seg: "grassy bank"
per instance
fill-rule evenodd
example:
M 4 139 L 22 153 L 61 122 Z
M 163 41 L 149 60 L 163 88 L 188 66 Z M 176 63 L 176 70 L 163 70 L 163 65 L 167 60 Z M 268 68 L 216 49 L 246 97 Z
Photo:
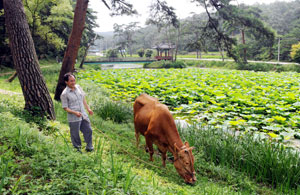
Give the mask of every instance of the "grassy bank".
M 104 194 L 237 194 L 276 194 L 299 193 L 295 185 L 299 184 L 296 177 L 299 166 L 297 159 L 287 150 L 283 150 L 279 147 L 272 147 L 266 142 L 250 142 L 247 136 L 239 141 L 218 131 L 195 126 L 188 129 L 180 129 L 180 133 L 183 140 L 188 140 L 190 144 L 196 147 L 193 153 L 196 160 L 195 166 L 198 182 L 193 186 L 189 186 L 183 183 L 172 164 L 168 161 L 166 169 L 162 168 L 160 155 L 156 155 L 153 163 L 148 161 L 149 156 L 144 150 L 145 143 L 143 137 L 140 148 L 135 147 L 134 127 L 132 120 L 132 103 L 116 102 L 111 100 L 107 91 L 87 80 L 78 80 L 88 95 L 86 99 L 95 113 L 91 118 L 94 131 L 94 140 L 95 152 L 79 154 L 71 146 L 68 127 L 66 119 L 66 113 L 62 110 L 59 102 L 54 103 L 57 117 L 57 121 L 49 121 L 30 117 L 23 109 L 24 104 L 22 95 L 0 95 L 0 170 L 1 180 L 0 191 L 4 194 Z M 60 65 L 50 62 L 44 62 L 43 66 L 50 66 L 42 70 L 51 93 L 54 92 Z M 6 75 L 0 78 L 0 88 L 17 92 L 21 92 L 17 79 L 11 83 L 5 83 Z M 281 165 L 274 166 L 278 157 L 285 163 L 277 162 Z M 262 155 L 267 152 L 272 153 L 267 157 Z M 273 177 L 278 169 L 278 177 Z M 255 167 L 264 172 L 259 173 Z M 287 172 L 283 174 L 282 168 Z M 284 161 L 290 158 L 290 162 Z M 273 172 L 268 172 L 270 168 Z
M 238 64 L 233 61 L 217 61 L 197 60 L 184 60 L 188 66 L 194 67 L 205 68 L 219 68 L 226 69 L 245 70 L 256 71 L 267 72 L 271 71 L 276 72 L 290 72 L 288 71 L 295 72 L 300 72 L 300 65 L 294 64 L 279 64 L 259 63 L 254 63 L 242 64 Z

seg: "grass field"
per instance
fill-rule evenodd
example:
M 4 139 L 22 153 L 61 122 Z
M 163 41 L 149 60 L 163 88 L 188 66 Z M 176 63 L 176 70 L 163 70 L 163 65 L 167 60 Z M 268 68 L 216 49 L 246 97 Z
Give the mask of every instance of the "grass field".
M 275 143 L 264 140 L 257 142 L 245 134 L 238 142 L 235 137 L 218 130 L 199 126 L 186 130 L 179 128 L 180 133 L 183 140 L 188 140 L 190 144 L 196 147 L 194 154 L 196 161 L 195 166 L 198 182 L 193 186 L 189 186 L 183 183 L 172 164 L 168 161 L 166 169 L 162 168 L 160 156 L 156 155 L 153 163 L 148 161 L 149 156 L 143 149 L 144 139 L 142 139 L 141 147 L 136 149 L 132 118 L 132 104 L 111 99 L 112 92 L 96 84 L 90 79 L 79 78 L 78 82 L 84 89 L 88 95 L 86 99 L 95 113 L 91 118 L 94 130 L 94 140 L 95 152 L 79 154 L 71 146 L 66 115 L 59 102 L 54 102 L 57 119 L 56 121 L 50 121 L 36 117 L 33 118 L 23 111 L 24 104 L 22 95 L 0 95 L 0 173 L 1 177 L 0 192 L 4 194 L 139 194 L 276 194 L 299 194 L 299 158 L 292 150 L 280 147 Z M 60 65 L 52 62 L 42 62 L 43 66 L 49 67 L 42 69 L 48 87 L 53 96 Z M 5 82 L 9 75 L 0 77 L 0 88 L 16 92 L 22 92 L 17 79 L 10 83 Z

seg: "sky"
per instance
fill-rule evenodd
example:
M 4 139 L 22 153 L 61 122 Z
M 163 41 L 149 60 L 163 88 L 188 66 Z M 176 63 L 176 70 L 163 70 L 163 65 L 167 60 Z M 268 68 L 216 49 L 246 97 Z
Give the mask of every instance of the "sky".
M 139 15 L 133 16 L 118 16 L 110 17 L 110 12 L 104 5 L 101 0 L 89 0 L 89 8 L 91 8 L 97 12 L 97 22 L 99 27 L 95 29 L 98 32 L 102 32 L 113 31 L 113 23 L 123 24 L 127 24 L 131 22 L 139 22 L 139 26 L 145 26 L 145 22 L 149 14 L 149 7 L 153 0 L 128 0 L 128 2 L 132 3 L 135 9 L 138 11 Z M 191 13 L 200 13 L 205 11 L 202 7 L 198 7 L 196 3 L 191 3 L 191 0 L 166 0 L 169 6 L 175 7 L 175 11 L 179 19 L 182 19 L 192 15 Z M 278 1 L 279 0 L 265 0 L 261 1 L 257 0 L 236 0 L 239 4 L 244 3 L 250 5 L 257 3 L 264 3 L 266 4 Z M 290 1 L 286 0 L 284 1 Z

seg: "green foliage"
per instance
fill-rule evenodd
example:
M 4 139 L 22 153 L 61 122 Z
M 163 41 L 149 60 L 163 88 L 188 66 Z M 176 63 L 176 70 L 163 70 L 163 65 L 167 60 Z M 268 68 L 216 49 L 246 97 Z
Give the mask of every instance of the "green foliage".
M 94 105 L 94 112 L 103 119 L 106 120 L 111 120 L 117 123 L 125 123 L 131 120 L 133 116 L 133 114 L 132 107 L 122 103 L 122 102 L 105 101 L 99 105 Z
M 118 56 L 118 50 L 116 49 L 109 49 L 106 53 L 106 57 L 111 58 L 117 58 Z
M 196 161 L 195 166 L 197 174 L 197 183 L 192 187 L 184 184 L 174 168 L 173 164 L 168 162 L 166 168 L 161 168 L 161 156 L 154 155 L 155 161 L 147 164 L 149 156 L 144 151 L 143 147 L 136 148 L 133 123 L 120 124 L 109 121 L 105 121 L 95 113 L 91 118 L 93 128 L 94 152 L 80 154 L 73 150 L 69 135 L 69 129 L 66 118 L 66 113 L 59 102 L 54 103 L 57 121 L 46 121 L 46 129 L 42 129 L 33 121 L 27 123 L 22 113 L 24 104 L 22 95 L 0 95 L 0 181 L 4 180 L 1 194 L 204 194 L 298 194 L 300 191 L 293 191 L 293 189 L 272 189 L 272 185 L 264 186 L 262 182 L 257 183 L 247 175 L 234 169 L 212 163 L 209 158 L 205 158 L 202 148 L 195 144 L 198 137 L 181 134 L 182 140 L 186 140 L 197 147 L 193 151 Z M 86 99 L 93 110 L 104 101 L 110 101 L 108 91 L 94 84 L 94 73 L 100 78 L 101 74 L 93 72 L 86 80 L 78 78 L 79 83 L 88 95 Z M 47 74 L 46 80 L 48 85 L 52 83 L 59 71 L 60 67 L 55 65 L 43 70 Z M 20 92 L 19 85 L 4 83 L 1 77 L 0 89 L 9 89 Z M 210 133 L 209 137 L 200 137 L 208 141 L 204 144 L 214 144 L 209 141 L 214 135 Z M 216 134 L 217 146 L 224 139 Z M 284 122 L 283 118 L 274 116 L 275 121 Z M 111 77 L 108 82 L 116 82 L 117 77 Z M 147 83 L 140 80 L 136 88 Z M 155 80 L 159 78 L 150 75 L 147 79 Z M 127 96 L 126 87 L 120 96 Z M 110 95 L 119 94 L 116 89 Z M 49 63 L 41 63 L 42 66 L 49 66 Z M 168 78 L 168 73 L 159 77 Z M 52 132 L 46 132 L 47 128 L 52 128 Z M 130 72 L 126 76 L 135 75 Z M 141 144 L 146 143 L 141 138 Z M 126 106 L 131 107 L 131 102 Z M 156 86 L 157 90 L 162 86 Z M 117 86 L 122 88 L 122 84 Z M 232 158 L 227 164 L 231 163 Z
M 193 66 L 203 68 L 217 68 L 230 69 L 256 71 L 260 71 L 267 72 L 271 71 L 280 72 L 300 72 L 300 67 L 296 64 L 284 64 L 258 63 L 246 63 L 248 64 L 240 63 L 238 64 L 234 62 L 226 61 L 203 61 L 199 60 L 195 61 L 189 60 L 185 61 L 188 66 Z
M 288 148 L 278 143 L 262 137 L 257 134 L 241 133 L 237 135 L 233 132 L 227 129 L 218 129 L 211 127 L 190 126 L 188 129 L 179 129 L 184 139 L 189 141 L 190 144 L 197 148 L 197 153 L 202 153 L 201 158 L 197 157 L 196 161 L 204 163 L 198 163 L 199 168 L 209 171 L 212 171 L 209 164 L 213 164 L 218 167 L 226 167 L 229 169 L 233 169 L 239 172 L 243 172 L 247 175 L 259 182 L 267 183 L 287 193 L 292 189 L 299 190 L 300 178 L 300 163 L 299 152 L 292 148 Z
M 266 72 L 270 71 L 281 72 L 287 72 L 289 71 L 300 72 L 300 68 L 297 64 L 285 65 L 279 64 L 261 63 L 250 63 L 246 64 L 239 64 L 237 68 L 237 69 L 242 70 L 246 70 L 261 71 Z
M 153 52 L 153 50 L 149 49 L 147 49 L 145 53 L 145 57 L 150 58 L 152 56 Z
M 300 41 L 298 44 L 292 45 L 291 56 L 291 57 L 295 62 L 300 63 Z
M 112 92 L 110 96 L 116 100 L 122 99 L 132 101 L 142 93 L 146 93 L 152 96 L 157 97 L 165 104 L 169 105 L 171 109 L 179 114 L 185 114 L 186 119 L 190 120 L 216 126 L 225 126 L 242 131 L 254 131 L 273 132 L 286 138 L 294 136 L 298 131 L 300 118 L 298 116 L 300 95 L 298 91 L 299 74 L 290 72 L 284 73 L 268 72 L 270 73 L 259 72 L 216 70 L 190 68 L 188 69 L 172 69 L 136 70 L 109 70 L 97 72 L 93 71 L 79 72 L 79 78 L 92 80 Z M 284 121 L 279 121 L 274 119 L 277 115 L 287 119 Z M 284 135 L 287 131 L 288 135 Z
M 43 1 L 27 0 L 24 1 L 25 13 L 26 13 L 29 25 L 35 45 L 36 50 L 38 55 L 42 55 L 55 56 L 64 50 L 67 43 L 69 34 L 71 31 L 73 19 L 73 10 L 71 2 L 69 1 L 58 0 L 53 2 L 49 0 Z
M 139 56 L 139 57 L 143 57 L 145 53 L 145 50 L 143 49 L 138 50 L 137 52 Z

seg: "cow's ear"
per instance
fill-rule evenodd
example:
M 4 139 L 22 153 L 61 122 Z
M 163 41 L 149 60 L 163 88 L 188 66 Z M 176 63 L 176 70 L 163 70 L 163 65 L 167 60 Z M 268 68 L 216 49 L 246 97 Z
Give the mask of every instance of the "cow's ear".
M 190 150 L 192 150 L 196 147 L 190 147 Z
M 185 145 L 188 149 L 189 148 L 189 144 L 186 140 Z

